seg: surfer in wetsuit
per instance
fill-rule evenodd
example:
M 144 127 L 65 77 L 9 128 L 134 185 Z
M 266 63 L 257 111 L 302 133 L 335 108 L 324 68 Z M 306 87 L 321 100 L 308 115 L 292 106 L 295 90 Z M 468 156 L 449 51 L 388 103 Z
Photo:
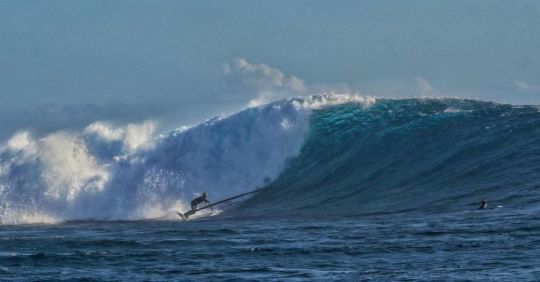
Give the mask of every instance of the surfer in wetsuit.
M 191 201 L 191 211 L 194 213 L 197 208 L 197 204 L 198 205 L 204 202 L 205 203 L 210 204 L 210 203 L 207 199 L 208 195 L 205 191 L 202 195 L 196 198 Z
M 487 200 L 482 200 L 481 203 L 480 207 L 478 208 L 479 210 L 482 209 L 486 209 L 487 207 Z
M 196 213 L 197 208 L 197 204 L 198 205 L 204 202 L 205 203 L 210 204 L 210 203 L 207 198 L 209 196 L 208 195 L 205 191 L 202 195 L 196 198 L 191 201 L 191 210 L 183 214 L 179 212 L 178 211 L 178 215 L 185 219 L 192 215 Z

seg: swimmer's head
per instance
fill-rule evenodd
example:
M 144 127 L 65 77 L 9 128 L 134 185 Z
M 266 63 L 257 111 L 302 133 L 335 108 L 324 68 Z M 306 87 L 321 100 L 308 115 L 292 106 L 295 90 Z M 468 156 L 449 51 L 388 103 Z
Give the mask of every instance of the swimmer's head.
M 485 199 L 481 201 L 481 205 L 480 205 L 479 209 L 486 209 L 487 207 L 487 199 L 486 201 Z

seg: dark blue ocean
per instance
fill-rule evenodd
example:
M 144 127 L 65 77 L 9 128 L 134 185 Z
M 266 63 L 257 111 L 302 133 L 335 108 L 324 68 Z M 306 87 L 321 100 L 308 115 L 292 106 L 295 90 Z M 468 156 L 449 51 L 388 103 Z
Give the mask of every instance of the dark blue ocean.
M 74 222 L 46 225 L 2 226 L 0 233 L 0 273 L 3 280 L 30 281 L 34 280 L 143 281 L 180 280 L 184 281 L 237 280 L 419 280 L 423 281 L 444 280 L 491 280 L 512 281 L 521 280 L 538 281 L 540 277 L 539 259 L 540 227 L 538 211 L 511 211 L 500 209 L 488 211 L 468 211 L 433 215 L 413 213 L 352 217 L 305 219 L 300 218 L 254 219 L 224 219 L 218 218 L 181 223 L 173 221 L 101 222 Z
M 80 133 L 56 133 L 40 139 L 21 132 L 3 145 L 0 155 L 0 281 L 62 280 L 107 281 L 320 280 L 430 281 L 463 280 L 540 281 L 540 112 L 537 106 L 517 106 L 462 99 L 372 99 L 346 96 L 315 96 L 277 102 L 209 120 L 197 126 L 175 130 L 150 139 L 133 139 L 133 127 L 116 128 L 100 123 L 93 124 Z M 258 187 L 267 187 L 256 194 L 221 205 L 213 213 L 202 213 L 185 222 L 176 216 L 176 211 L 187 211 L 189 200 L 205 190 L 214 202 Z M 488 200 L 488 209 L 478 210 L 480 200 Z

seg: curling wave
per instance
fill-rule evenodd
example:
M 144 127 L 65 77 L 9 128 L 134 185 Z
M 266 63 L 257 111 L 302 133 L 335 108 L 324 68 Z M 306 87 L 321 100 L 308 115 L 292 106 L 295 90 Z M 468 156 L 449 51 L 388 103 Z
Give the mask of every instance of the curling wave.
M 261 216 L 298 215 L 350 215 L 371 214 L 406 211 L 455 211 L 475 209 L 482 198 L 488 198 L 491 206 L 519 207 L 526 206 L 537 206 L 540 201 L 540 112 L 537 106 L 514 106 L 478 101 L 455 99 L 414 99 L 392 100 L 379 99 L 375 104 L 368 108 L 349 103 L 318 110 L 311 115 L 309 135 L 299 154 L 278 177 L 271 187 L 231 211 L 230 215 L 257 215 Z
M 194 127 L 179 129 L 155 137 L 156 125 L 151 122 L 120 127 L 100 122 L 93 123 L 82 132 L 76 133 L 65 131 L 56 132 L 41 138 L 35 138 L 29 132 L 21 131 L 0 147 L 0 224 L 10 224 L 92 219 L 101 220 L 125 220 L 161 217 L 187 208 L 186 203 L 196 194 L 207 190 L 216 199 L 252 190 L 255 186 L 267 185 L 277 178 L 290 160 L 298 154 L 308 132 L 311 113 L 315 110 L 350 102 L 366 106 L 375 102 L 371 98 L 343 95 L 321 95 L 278 101 L 267 105 L 246 109 L 233 115 L 214 118 Z

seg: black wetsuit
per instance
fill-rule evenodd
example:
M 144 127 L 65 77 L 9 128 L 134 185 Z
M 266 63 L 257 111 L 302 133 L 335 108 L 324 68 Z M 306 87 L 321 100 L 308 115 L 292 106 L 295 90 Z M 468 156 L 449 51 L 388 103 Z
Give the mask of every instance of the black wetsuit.
M 196 198 L 191 201 L 191 210 L 194 211 L 196 210 L 198 204 L 205 202 L 206 203 L 210 203 L 205 195 L 202 195 Z

